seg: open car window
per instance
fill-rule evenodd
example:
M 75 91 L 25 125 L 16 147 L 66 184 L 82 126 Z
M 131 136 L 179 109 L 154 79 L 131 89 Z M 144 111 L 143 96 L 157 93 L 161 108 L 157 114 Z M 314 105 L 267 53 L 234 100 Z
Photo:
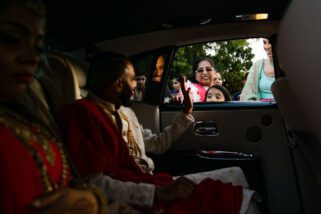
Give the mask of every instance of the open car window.
M 274 103 L 274 99 L 271 90 L 271 86 L 275 79 L 272 51 L 272 47 L 270 41 L 265 38 L 253 38 L 249 39 L 242 39 L 212 42 L 193 45 L 180 47 L 176 51 L 171 67 L 164 99 L 163 103 L 172 103 L 182 99 L 180 80 L 182 76 L 186 77 L 185 88 L 191 88 L 190 93 L 194 102 L 227 102 L 234 103 L 240 102 Z
M 132 57 L 132 61 L 134 65 L 135 72 L 136 86 L 133 91 L 131 99 L 136 102 L 145 102 L 153 104 L 159 103 L 160 99 L 160 95 L 162 90 L 162 86 L 164 81 L 165 61 L 167 57 L 167 54 L 161 51 L 155 52 L 146 54 L 142 54 L 137 56 Z

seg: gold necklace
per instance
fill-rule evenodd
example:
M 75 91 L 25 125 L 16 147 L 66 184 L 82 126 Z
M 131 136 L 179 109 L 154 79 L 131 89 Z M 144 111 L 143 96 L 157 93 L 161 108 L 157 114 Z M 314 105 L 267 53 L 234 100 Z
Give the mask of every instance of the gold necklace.
M 33 123 L 29 121 L 12 111 L 1 106 L 0 109 L 0 122 L 7 128 L 12 131 L 24 146 L 30 153 L 32 157 L 36 164 L 38 170 L 40 171 L 44 192 L 50 192 L 56 189 L 60 186 L 66 186 L 70 175 L 70 171 L 67 159 L 61 144 L 48 132 L 37 124 Z M 51 142 L 58 142 L 56 143 L 60 156 L 61 154 L 62 165 L 61 169 L 62 169 L 60 181 L 59 183 L 55 183 L 49 174 L 48 169 L 43 159 L 40 155 L 34 144 L 37 144 L 41 148 L 45 155 L 45 159 L 49 164 L 54 165 L 55 161 L 55 155 L 51 147 Z M 17 127 L 16 125 L 20 126 L 22 127 Z

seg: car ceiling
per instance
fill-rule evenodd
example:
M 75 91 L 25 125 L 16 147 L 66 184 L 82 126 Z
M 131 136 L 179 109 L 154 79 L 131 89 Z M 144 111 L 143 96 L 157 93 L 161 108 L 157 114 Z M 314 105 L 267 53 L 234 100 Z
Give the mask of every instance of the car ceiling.
M 221 1 L 211 0 L 185 1 L 163 0 L 153 0 L 119 1 L 111 0 L 101 1 L 95 0 L 47 0 L 47 40 L 53 47 L 62 51 L 70 51 L 79 49 L 90 43 L 94 43 L 116 38 L 132 35 L 156 31 L 197 26 L 203 21 L 211 20 L 207 25 L 235 22 L 240 22 L 240 20 L 235 20 L 236 15 L 260 13 L 269 13 L 269 20 L 280 20 L 290 1 L 291 0 L 225 0 Z

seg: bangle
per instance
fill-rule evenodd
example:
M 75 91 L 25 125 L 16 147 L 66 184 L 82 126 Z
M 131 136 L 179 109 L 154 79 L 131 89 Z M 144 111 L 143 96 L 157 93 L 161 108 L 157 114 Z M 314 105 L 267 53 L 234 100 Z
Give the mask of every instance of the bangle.
M 106 214 L 107 212 L 107 199 L 105 194 L 98 188 L 93 185 L 85 184 L 83 184 L 79 187 L 82 189 L 88 190 L 92 192 L 95 196 L 98 204 L 98 214 Z
M 97 199 L 99 207 L 98 213 L 101 214 L 106 214 L 107 212 L 107 199 L 105 195 L 101 190 L 96 187 L 92 187 L 89 189 L 93 192 Z

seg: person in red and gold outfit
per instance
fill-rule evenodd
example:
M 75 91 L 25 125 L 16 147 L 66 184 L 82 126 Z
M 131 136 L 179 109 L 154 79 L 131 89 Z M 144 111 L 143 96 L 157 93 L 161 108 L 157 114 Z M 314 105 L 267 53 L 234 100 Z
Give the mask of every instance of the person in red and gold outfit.
M 88 97 L 77 101 L 63 108 L 59 117 L 62 137 L 70 154 L 72 159 L 82 176 L 90 176 L 94 174 L 100 174 L 102 179 L 107 175 L 114 179 L 136 183 L 147 183 L 152 187 L 148 190 L 153 192 L 153 202 L 148 209 L 140 209 L 143 211 L 161 211 L 168 213 L 245 213 L 250 199 L 245 199 L 244 194 L 245 190 L 239 185 L 232 185 L 232 183 L 224 183 L 219 180 L 215 180 L 205 177 L 211 173 L 205 174 L 204 178 L 198 182 L 190 180 L 191 176 L 175 178 L 167 174 L 152 174 L 144 171 L 135 160 L 135 155 L 142 152 L 134 142 L 127 144 L 123 137 L 122 128 L 122 124 L 120 108 L 129 104 L 132 90 L 135 86 L 135 74 L 133 66 L 129 60 L 119 54 L 109 53 L 100 53 L 93 61 L 90 67 L 87 81 L 90 91 Z M 190 103 L 189 90 L 184 92 L 185 104 Z M 141 197 L 141 202 L 148 199 Z M 132 138 L 128 134 L 126 138 Z
M 46 127 L 32 116 L 15 100 L 19 97 L 23 96 L 32 80 L 41 60 L 41 50 L 43 42 L 45 23 L 45 8 L 40 0 L 5 0 L 0 2 L 0 166 L 1 170 L 0 183 L 0 213 L 93 213 L 104 212 L 106 207 L 98 204 L 104 205 L 107 201 L 103 193 L 92 187 L 82 185 L 77 188 L 69 188 L 72 177 L 69 161 L 62 145 L 52 129 Z

